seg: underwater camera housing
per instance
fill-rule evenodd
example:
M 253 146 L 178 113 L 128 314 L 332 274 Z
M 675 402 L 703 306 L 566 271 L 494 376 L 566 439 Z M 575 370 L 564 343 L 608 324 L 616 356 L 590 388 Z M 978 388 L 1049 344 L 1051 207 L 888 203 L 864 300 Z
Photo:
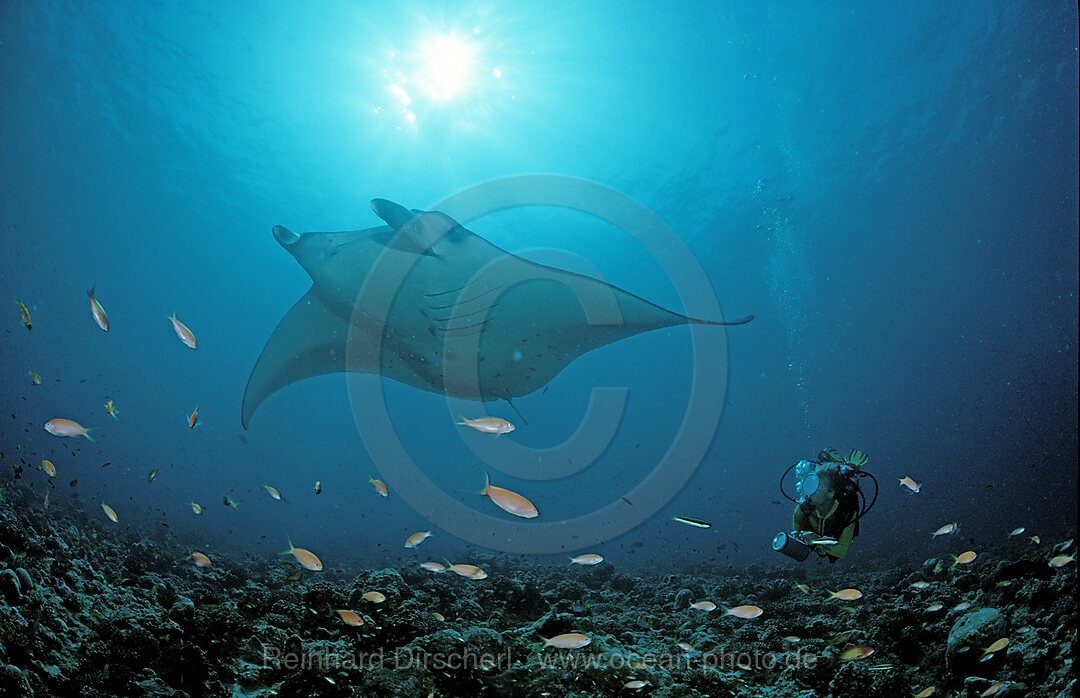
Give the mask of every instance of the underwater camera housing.
M 783 532 L 779 532 L 774 538 L 772 542 L 772 546 L 774 550 L 800 562 L 805 561 L 810 553 L 810 546 L 796 536 L 794 533 L 790 534 Z

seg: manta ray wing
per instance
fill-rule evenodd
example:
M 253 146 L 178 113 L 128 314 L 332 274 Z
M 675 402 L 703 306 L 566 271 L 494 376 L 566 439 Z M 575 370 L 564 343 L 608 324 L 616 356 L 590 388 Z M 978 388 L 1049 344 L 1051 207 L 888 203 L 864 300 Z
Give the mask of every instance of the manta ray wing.
M 246 429 L 255 410 L 267 397 L 281 388 L 302 379 L 346 370 L 346 340 L 348 333 L 347 323 L 324 304 L 313 288 L 306 293 L 286 314 L 278 324 L 259 357 L 249 378 L 242 402 L 242 425 Z M 356 370 L 363 370 L 362 352 L 354 351 Z M 374 372 L 377 368 L 374 352 L 370 353 L 371 362 L 367 372 Z
M 527 395 L 543 387 L 577 357 L 599 347 L 642 332 L 696 321 L 662 308 L 601 280 L 531 262 L 497 248 L 498 255 L 481 254 L 473 256 L 490 260 L 465 287 L 455 292 L 427 296 L 425 314 L 431 322 L 429 333 L 442 340 L 439 365 L 442 382 L 441 391 L 454 397 L 477 400 L 506 399 Z M 491 245 L 477 236 L 478 244 Z

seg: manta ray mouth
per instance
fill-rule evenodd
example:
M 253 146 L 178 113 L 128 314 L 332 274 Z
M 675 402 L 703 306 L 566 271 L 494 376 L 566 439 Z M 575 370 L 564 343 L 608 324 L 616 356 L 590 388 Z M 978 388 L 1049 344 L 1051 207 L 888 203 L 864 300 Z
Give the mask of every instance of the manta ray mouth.
M 284 227 L 279 225 L 273 227 L 272 231 L 275 238 L 283 247 L 288 248 L 300 240 L 300 236 Z

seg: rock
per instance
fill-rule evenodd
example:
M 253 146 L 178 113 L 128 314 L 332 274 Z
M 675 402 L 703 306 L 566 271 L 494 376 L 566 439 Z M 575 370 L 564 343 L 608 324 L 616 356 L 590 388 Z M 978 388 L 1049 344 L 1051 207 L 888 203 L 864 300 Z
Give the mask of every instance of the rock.
M 191 600 L 184 597 L 180 597 L 170 608 L 168 613 L 170 621 L 171 620 L 179 625 L 183 625 L 191 621 L 194 617 L 195 609 L 194 603 Z
M 33 589 L 34 584 L 32 578 L 25 568 L 20 567 L 15 570 L 15 573 L 19 580 L 22 592 L 25 593 Z
M 9 604 L 17 604 L 21 598 L 22 591 L 20 582 L 15 572 L 10 569 L 5 569 L 0 575 L 0 591 Z
M 677 592 L 674 603 L 674 610 L 677 611 L 682 610 L 689 607 L 694 594 L 691 590 L 684 588 Z
M 613 575 L 615 568 L 611 563 L 605 561 L 596 565 L 590 566 L 580 571 L 580 576 L 586 586 L 590 589 L 597 590 Z
M 31 687 L 27 678 L 23 672 L 17 667 L 13 665 L 7 664 L 0 667 L 0 695 L 23 696 L 27 696 L 32 695 Z
M 42 664 L 40 668 L 42 674 L 48 677 L 53 684 L 54 684 L 65 679 L 61 670 L 57 665 L 47 664 Z
M 266 624 L 280 629 L 289 629 L 293 623 L 285 614 L 271 612 L 264 615 L 264 620 Z
M 611 578 L 608 583 L 610 587 L 616 591 L 623 593 L 627 593 L 634 589 L 637 583 L 636 578 L 622 573 L 616 573 Z
M 539 615 L 546 609 L 547 605 L 536 585 L 530 582 L 524 583 L 515 582 L 509 585 L 506 594 L 506 608 L 512 612 L 522 616 L 535 617 Z
M 555 598 L 560 599 L 565 599 L 573 601 L 579 601 L 584 598 L 586 590 L 585 586 L 578 581 L 569 579 L 561 582 L 556 589 Z
M 165 698 L 181 694 L 167 685 L 151 670 L 147 668 L 142 671 L 136 678 L 134 685 L 140 689 L 142 695 L 149 695 L 158 696 Z
M 1002 565 L 994 576 L 994 581 L 1021 579 L 1027 581 L 1032 579 L 1049 580 L 1054 576 L 1054 570 L 1041 560 L 1021 560 L 1013 563 Z
M 1008 624 L 1000 612 L 994 608 L 984 608 L 964 615 L 954 624 L 949 634 L 946 647 L 946 662 L 949 670 L 955 674 L 960 675 L 976 671 L 982 657 L 982 649 L 1002 637 L 1007 637 Z

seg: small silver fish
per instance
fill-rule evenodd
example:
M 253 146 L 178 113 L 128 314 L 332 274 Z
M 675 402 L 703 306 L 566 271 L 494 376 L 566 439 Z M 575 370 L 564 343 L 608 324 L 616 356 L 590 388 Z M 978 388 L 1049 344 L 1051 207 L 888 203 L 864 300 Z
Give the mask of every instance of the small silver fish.
M 701 528 L 707 528 L 712 527 L 710 523 L 706 521 L 684 516 L 674 516 L 671 520 L 694 527 Z

